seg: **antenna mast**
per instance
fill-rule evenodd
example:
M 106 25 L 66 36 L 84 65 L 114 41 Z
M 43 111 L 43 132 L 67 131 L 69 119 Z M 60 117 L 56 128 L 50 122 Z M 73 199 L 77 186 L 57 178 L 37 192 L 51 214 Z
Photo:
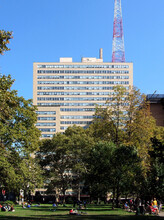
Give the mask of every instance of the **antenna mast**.
M 121 0 L 115 0 L 114 13 L 113 33 L 113 37 L 112 54 L 112 62 L 125 62 L 125 56 L 124 43 L 123 26 L 122 17 Z

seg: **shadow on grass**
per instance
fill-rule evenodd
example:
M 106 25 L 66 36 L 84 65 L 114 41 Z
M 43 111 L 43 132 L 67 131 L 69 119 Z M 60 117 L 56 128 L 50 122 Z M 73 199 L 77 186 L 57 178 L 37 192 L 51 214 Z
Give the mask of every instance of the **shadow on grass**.
M 55 208 L 51 207 L 50 209 L 50 207 L 48 208 L 44 207 L 46 208 L 42 207 L 38 208 L 39 207 L 35 208 L 32 207 L 31 209 L 30 207 L 30 211 L 40 211 L 44 212 L 42 211 L 46 212 L 45 211 L 47 212 L 55 210 L 57 211 L 61 211 L 61 212 L 65 211 L 69 212 L 72 207 L 66 208 L 62 209 L 64 208 L 57 208 L 59 207 Z M 87 211 L 92 212 L 96 212 L 94 211 L 99 212 L 104 212 L 108 211 L 109 213 L 109 211 L 113 212 L 118 211 L 117 209 L 113 210 L 111 208 L 105 209 L 101 208 L 103 209 L 96 209 L 88 208 L 86 209 L 77 209 L 78 211 L 83 212 L 89 212 Z M 29 210 L 29 209 L 25 209 L 28 210 Z
M 44 215 L 36 215 L 38 216 L 29 217 L 25 217 L 7 216 L 0 216 L 0 219 L 5 220 L 37 220 L 35 219 L 44 220 L 48 219 L 63 220 L 75 220 L 79 219 L 86 220 L 123 220 L 121 219 L 126 220 L 156 220 L 163 219 L 163 217 L 155 216 L 126 216 L 108 215 L 91 215 L 79 216 L 61 215 L 48 215 L 50 216 Z

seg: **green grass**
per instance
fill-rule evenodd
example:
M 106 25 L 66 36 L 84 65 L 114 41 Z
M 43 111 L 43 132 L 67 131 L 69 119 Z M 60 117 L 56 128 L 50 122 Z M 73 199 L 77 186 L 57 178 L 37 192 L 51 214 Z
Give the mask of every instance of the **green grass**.
M 59 206 L 54 212 L 52 205 L 42 204 L 38 207 L 33 207 L 24 209 L 20 206 L 15 206 L 15 212 L 0 212 L 0 219 L 5 220 L 12 220 L 16 219 L 21 220 L 27 220 L 46 219 L 65 220 L 69 220 L 74 219 L 74 220 L 78 219 L 87 220 L 108 220 L 106 219 L 113 220 L 111 219 L 118 220 L 122 220 L 120 219 L 127 220 L 155 220 L 160 218 L 161 219 L 160 217 L 152 216 L 135 216 L 135 213 L 130 213 L 125 211 L 121 209 L 118 209 L 112 210 L 110 205 L 97 205 L 99 206 L 93 205 L 89 205 L 86 210 L 80 210 L 83 212 L 82 215 L 76 216 L 71 216 L 69 215 L 69 211 L 72 207 L 72 205 L 68 205 L 65 207 Z

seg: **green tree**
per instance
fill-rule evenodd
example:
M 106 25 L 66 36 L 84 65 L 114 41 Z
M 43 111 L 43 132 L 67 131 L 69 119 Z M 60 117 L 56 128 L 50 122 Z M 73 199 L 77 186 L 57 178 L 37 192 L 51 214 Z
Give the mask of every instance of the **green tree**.
M 112 191 L 112 184 L 111 186 L 112 180 L 112 168 L 113 170 L 112 163 L 112 158 L 116 147 L 113 143 L 109 142 L 104 142 L 100 141 L 92 146 L 89 153 L 85 158 L 86 162 L 86 168 L 87 170 L 85 175 L 85 179 L 86 183 L 88 186 L 90 193 L 93 198 L 97 198 L 98 201 L 101 198 L 106 197 L 107 193 Z
M 66 190 L 73 187 L 75 189 L 77 188 L 79 199 L 80 201 L 80 192 L 79 188 L 81 183 L 79 182 L 83 180 L 83 176 L 86 170 L 84 161 L 84 157 L 86 156 L 89 149 L 93 142 L 93 138 L 90 138 L 82 127 L 73 126 L 67 129 L 64 134 L 57 133 L 51 140 L 44 140 L 41 142 L 40 151 L 36 153 L 41 165 L 45 171 L 45 177 L 48 181 L 48 191 L 54 191 L 56 188 L 56 192 L 60 193 L 61 191 L 64 197 L 64 203 L 65 199 Z
M 152 148 L 154 149 L 149 151 L 150 159 L 150 168 L 147 173 L 147 175 L 145 178 L 142 190 L 143 193 L 149 197 L 155 197 L 159 199 L 162 199 L 164 196 L 164 160 L 163 162 L 164 154 L 164 128 L 162 127 L 158 127 L 155 133 L 156 135 L 151 139 L 152 143 Z
M 87 157 L 88 163 L 86 176 L 86 180 L 90 187 L 91 193 L 93 196 L 101 198 L 102 197 L 106 197 L 107 193 L 112 192 L 113 196 L 113 202 L 116 198 L 117 206 L 118 206 L 119 197 L 121 196 L 132 194 L 140 184 L 142 179 L 142 175 L 140 167 L 140 159 L 137 155 L 137 151 L 133 147 L 129 147 L 123 146 L 117 147 L 113 143 L 105 142 L 97 142 L 90 152 L 89 157 Z M 114 202 L 113 205 L 114 207 Z
M 68 144 L 69 144 L 69 148 L 71 151 L 72 158 L 73 164 L 72 171 L 74 178 L 72 184 L 72 185 L 77 192 L 78 198 L 79 201 L 80 199 L 81 189 L 79 188 L 83 187 L 84 183 L 84 176 L 86 172 L 86 160 L 85 160 L 90 151 L 91 147 L 94 145 L 94 141 L 92 137 L 90 137 L 85 129 L 81 127 L 75 125 L 71 127 L 68 127 L 66 131 L 65 130 L 65 134 L 70 140 Z
M 33 189 L 36 185 L 40 175 L 36 163 L 32 162 L 31 154 L 38 149 L 38 144 L 40 132 L 35 126 L 36 120 L 37 122 L 37 117 L 35 112 L 36 108 L 32 104 L 32 100 L 26 100 L 22 97 L 18 97 L 17 91 L 10 89 L 14 81 L 11 78 L 11 76 L 5 76 L 3 75 L 0 79 L 0 146 L 1 150 L 0 159 L 0 183 L 10 190 L 11 189 L 18 193 L 18 189 L 23 188 L 23 182 L 27 184 L 27 182 L 23 176 L 30 176 L 31 172 L 30 166 L 24 165 L 25 160 L 27 164 L 28 159 L 31 166 L 31 168 L 33 163 L 33 171 L 37 169 L 39 174 L 34 176 L 35 180 L 36 181 L 32 181 L 33 184 L 28 183 L 30 185 L 29 189 Z M 22 170 L 22 167 L 27 168 Z
M 35 126 L 36 120 L 37 122 L 37 117 L 35 112 L 37 108 L 33 106 L 32 101 L 33 100 L 26 100 L 22 97 L 19 97 L 16 90 L 12 90 L 11 87 L 14 81 L 15 80 L 12 80 L 10 75 L 8 76 L 4 76 L 0 77 L 0 130 L 1 146 L 6 148 L 10 148 L 14 147 L 15 149 L 20 150 L 25 154 L 31 153 L 38 149 L 38 142 L 40 134 L 40 132 Z
M 52 193 L 53 191 L 57 197 L 59 193 L 62 193 L 64 198 L 63 197 L 63 201 L 65 204 L 65 200 L 66 190 L 69 189 L 72 182 L 72 158 L 71 151 L 68 144 L 70 140 L 69 139 L 65 134 L 62 134 L 58 133 L 50 140 L 43 140 L 41 143 L 40 149 L 37 153 L 37 157 L 40 161 L 40 165 L 41 165 L 44 171 L 45 180 L 47 187 L 47 191 Z
M 7 46 L 7 44 L 11 43 L 10 42 L 9 40 L 13 38 L 12 33 L 12 32 L 1 30 L 0 31 L 0 53 L 2 56 L 3 52 L 10 50 Z
M 133 194 L 133 192 L 134 188 L 136 193 L 137 191 L 137 186 L 141 184 L 142 176 L 141 163 L 141 159 L 138 157 L 136 149 L 133 147 L 121 146 L 118 148 L 116 148 L 112 156 L 112 168 L 113 166 L 112 173 L 112 179 L 113 195 L 116 199 L 116 204 L 118 208 L 119 199 L 120 195 L 124 195 Z
M 20 189 L 24 189 L 28 186 L 28 190 L 32 190 L 41 181 L 41 173 L 38 166 L 35 161 L 31 156 L 34 151 L 38 149 L 38 144 L 40 132 L 35 126 L 36 120 L 37 122 L 37 117 L 35 112 L 36 108 L 32 104 L 32 100 L 26 100 L 22 97 L 19 97 L 16 90 L 12 90 L 11 88 L 15 80 L 12 80 L 10 74 L 9 76 L 1 75 L 0 78 L 0 148 L 1 152 L 0 157 L 0 185 L 11 191 L 18 193 Z M 7 45 L 12 37 L 12 32 L 7 32 L 3 30 L 0 30 L 0 53 L 2 56 L 3 52 L 10 50 Z

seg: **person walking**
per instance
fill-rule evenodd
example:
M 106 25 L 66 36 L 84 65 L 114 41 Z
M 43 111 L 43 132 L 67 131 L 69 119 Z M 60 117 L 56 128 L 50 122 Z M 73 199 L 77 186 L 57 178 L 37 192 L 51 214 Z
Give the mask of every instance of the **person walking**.
M 160 210 L 162 209 L 162 204 L 160 200 L 157 200 L 158 208 L 160 214 Z

